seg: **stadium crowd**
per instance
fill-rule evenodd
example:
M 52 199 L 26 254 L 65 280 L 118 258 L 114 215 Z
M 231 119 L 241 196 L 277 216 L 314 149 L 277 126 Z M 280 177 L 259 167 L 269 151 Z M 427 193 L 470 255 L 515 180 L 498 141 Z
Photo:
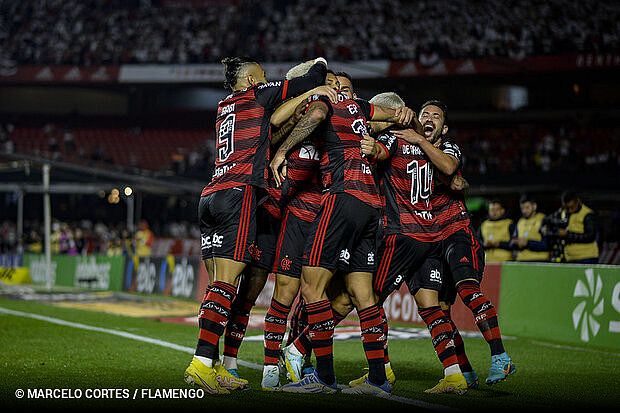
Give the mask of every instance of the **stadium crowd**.
M 587 0 L 582 2 L 515 0 L 504 2 L 484 2 L 464 0 L 440 1 L 361 0 L 354 3 L 340 0 L 254 1 L 232 1 L 210 2 L 204 7 L 166 7 L 163 1 L 86 0 L 24 0 L 16 2 L 0 2 L 0 60 L 5 67 L 17 64 L 53 64 L 90 65 L 132 63 L 193 63 L 216 62 L 223 56 L 242 53 L 267 61 L 303 60 L 318 55 L 337 60 L 392 59 L 414 59 L 431 67 L 441 58 L 475 58 L 503 56 L 518 60 L 531 55 L 617 51 L 620 40 L 620 9 L 616 2 Z
M 132 255 L 147 256 L 151 254 L 151 248 L 156 237 L 161 237 L 179 239 L 199 239 L 200 234 L 198 227 L 185 221 L 175 222 L 166 222 L 156 226 L 153 231 L 146 221 L 142 221 L 135 232 L 131 233 L 124 224 L 96 222 L 89 220 L 84 220 L 77 222 L 66 222 L 54 221 L 51 230 L 51 254 L 74 255 L 103 254 L 108 256 L 123 255 Z M 39 254 L 44 250 L 43 226 L 40 222 L 26 221 L 21 239 L 18 234 L 17 227 L 14 221 L 6 220 L 0 224 L 0 254 L 32 253 Z
M 464 158 L 464 170 L 469 178 L 481 178 L 498 174 L 568 172 L 583 170 L 616 170 L 620 165 L 620 128 L 600 126 L 590 122 L 581 125 L 571 120 L 557 125 L 520 125 L 473 127 L 454 127 L 450 133 L 458 143 L 469 150 Z M 34 137 L 24 132 L 24 128 L 10 124 L 0 125 L 0 150 L 8 153 L 21 152 L 52 159 L 91 165 L 107 168 L 111 166 L 128 172 L 158 168 L 157 172 L 165 172 L 198 180 L 211 176 L 213 164 L 213 149 L 209 138 L 184 142 L 182 136 L 178 137 L 169 131 L 156 132 L 164 136 L 168 135 L 172 146 L 149 145 L 149 154 L 143 155 L 132 149 L 134 140 L 114 138 L 128 135 L 147 140 L 151 137 L 145 135 L 139 126 L 107 133 L 108 139 L 99 141 L 95 144 L 81 140 L 81 136 L 88 133 L 88 129 L 76 131 L 66 126 L 47 124 Z M 111 156 L 110 150 L 130 154 L 124 158 Z M 153 158 L 153 151 L 160 153 L 157 161 L 149 164 L 142 161 Z M 122 146 L 107 149 L 111 143 Z

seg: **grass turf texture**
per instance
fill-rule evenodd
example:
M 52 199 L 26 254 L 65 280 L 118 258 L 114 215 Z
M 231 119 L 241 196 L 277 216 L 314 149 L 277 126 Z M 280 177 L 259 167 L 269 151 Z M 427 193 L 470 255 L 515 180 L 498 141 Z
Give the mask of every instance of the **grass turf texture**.
M 383 411 L 389 408 L 415 410 L 423 409 L 372 397 L 305 395 L 260 392 L 261 371 L 240 367 L 241 376 L 249 380 L 253 389 L 224 396 L 179 400 L 145 399 L 139 400 L 96 400 L 83 398 L 78 400 L 19 400 L 14 396 L 16 389 L 41 388 L 128 388 L 132 395 L 134 389 L 150 388 L 154 389 L 185 388 L 182 375 L 192 356 L 179 351 L 102 333 L 88 331 L 0 313 L 0 402 L 3 407 L 39 407 L 172 408 L 211 409 L 221 407 L 227 410 L 264 410 L 266 406 L 277 406 L 277 411 L 296 410 L 305 407 L 316 409 L 363 410 Z M 426 395 L 423 390 L 434 385 L 442 375 L 442 369 L 433 351 L 430 340 L 390 340 L 390 355 L 397 377 L 395 395 L 465 410 L 566 408 L 571 410 L 588 407 L 607 408 L 620 405 L 620 354 L 611 352 L 580 351 L 552 348 L 527 339 L 519 338 L 505 343 L 519 371 L 507 381 L 491 387 L 484 384 L 489 362 L 488 347 L 482 339 L 465 339 L 466 349 L 481 381 L 480 390 L 470 390 L 465 396 L 447 395 Z M 170 324 L 145 319 L 124 317 L 52 306 L 47 304 L 0 299 L 0 307 L 38 314 L 93 326 L 124 331 L 191 347 L 195 345 L 197 329 L 191 326 Z M 338 381 L 343 384 L 361 375 L 365 362 L 359 339 L 335 342 L 335 364 Z M 240 358 L 262 364 L 262 342 L 245 342 L 241 348 Z M 248 334 L 261 334 L 258 330 Z

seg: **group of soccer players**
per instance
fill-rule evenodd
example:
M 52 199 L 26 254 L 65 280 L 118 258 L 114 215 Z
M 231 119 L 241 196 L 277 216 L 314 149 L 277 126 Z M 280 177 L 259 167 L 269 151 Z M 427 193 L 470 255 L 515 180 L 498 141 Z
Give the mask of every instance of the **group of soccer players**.
M 248 58 L 224 59 L 226 86 L 233 92 L 218 104 L 216 123 L 216 156 L 214 177 L 201 193 L 199 215 L 202 237 L 202 256 L 212 281 L 200 306 L 198 346 L 185 375 L 185 380 L 217 395 L 248 387 L 237 371 L 237 353 L 245 333 L 251 309 L 270 272 L 276 274 L 275 290 L 265 320 L 262 390 L 304 393 L 346 393 L 385 396 L 391 394 L 395 379 L 388 355 L 388 323 L 382 306 L 387 296 L 406 283 L 429 330 L 436 353 L 444 368 L 444 378 L 426 392 L 463 394 L 479 382 L 467 358 L 462 339 L 449 314 L 457 294 L 469 308 L 492 353 L 487 385 L 497 383 L 516 371 L 502 344 L 496 310 L 480 289 L 485 254 L 472 230 L 462 193 L 468 182 L 460 175 L 461 155 L 459 147 L 447 138 L 447 108 L 442 102 L 431 100 L 421 106 L 418 117 L 395 93 L 382 93 L 367 101 L 357 98 L 349 74 L 330 71 L 322 58 L 292 67 L 284 81 L 268 82 L 260 64 Z M 343 387 L 336 384 L 333 345 L 334 327 L 356 308 L 369 373 Z M 279 365 L 284 363 L 290 383 L 281 383 Z M 289 317 L 292 321 L 287 345 L 281 350 Z M 220 362 L 219 340 L 224 334 L 224 353 Z M 307 363 L 312 352 L 317 366 Z

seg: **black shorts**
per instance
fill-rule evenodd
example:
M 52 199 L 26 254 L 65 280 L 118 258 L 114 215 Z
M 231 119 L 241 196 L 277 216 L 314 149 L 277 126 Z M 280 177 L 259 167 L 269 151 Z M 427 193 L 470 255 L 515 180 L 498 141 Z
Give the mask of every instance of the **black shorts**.
M 379 255 L 380 259 L 378 268 L 373 280 L 373 288 L 382 303 L 394 291 L 400 288 L 403 282 L 407 282 L 411 293 L 415 294 L 419 288 L 425 288 L 440 291 L 442 286 L 441 244 L 437 242 L 422 242 L 401 234 L 388 234 L 379 246 Z
M 302 266 L 304 249 L 312 226 L 312 222 L 308 222 L 301 219 L 296 216 L 287 209 L 283 217 L 276 245 L 275 257 L 273 267 L 273 273 L 281 274 L 300 279 Z
M 241 186 L 222 190 L 200 198 L 198 211 L 201 234 L 201 255 L 203 260 L 216 257 L 232 259 L 239 262 L 250 263 L 251 259 L 249 248 L 256 238 L 256 203 L 255 188 L 251 186 Z
M 327 194 L 323 199 L 320 209 L 312 225 L 304 250 L 304 265 L 315 267 L 321 267 L 333 271 L 340 270 L 345 273 L 356 272 L 374 272 L 376 257 L 376 234 L 381 216 L 379 210 L 374 208 L 352 196 L 346 193 Z
M 251 243 L 248 248 L 252 260 L 251 265 L 271 272 L 273 267 L 276 250 L 276 244 L 280 227 L 280 220 L 274 217 L 264 207 L 258 206 L 256 215 L 257 227 L 256 241 Z
M 444 279 L 444 287 L 440 294 L 440 300 L 452 304 L 454 303 L 457 294 L 456 285 L 460 282 L 466 279 L 475 279 L 482 282 L 485 264 L 484 250 L 478 238 L 474 233 L 471 226 L 458 231 L 448 237 L 442 241 L 442 256 L 445 263 L 446 273 Z

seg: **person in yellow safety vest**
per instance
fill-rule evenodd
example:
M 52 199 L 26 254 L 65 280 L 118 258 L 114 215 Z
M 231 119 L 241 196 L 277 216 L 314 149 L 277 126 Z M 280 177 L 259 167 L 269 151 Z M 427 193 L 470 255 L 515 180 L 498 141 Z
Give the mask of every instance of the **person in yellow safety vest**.
M 139 224 L 138 230 L 135 235 L 135 245 L 136 255 L 140 257 L 145 257 L 151 255 L 151 248 L 154 241 L 154 234 L 149 228 L 148 222 L 145 220 L 141 220 Z
M 599 249 L 596 241 L 597 231 L 597 227 L 596 216 L 593 210 L 586 206 L 575 192 L 567 191 L 561 195 L 562 207 L 569 214 L 568 219 L 568 226 L 564 229 L 558 229 L 558 236 L 565 240 L 564 254 L 566 262 L 590 264 L 597 263 L 599 256 Z
M 540 231 L 545 215 L 537 211 L 537 203 L 531 198 L 526 195 L 522 195 L 520 199 L 520 208 L 522 216 L 518 221 L 512 238 L 511 245 L 518 251 L 516 257 L 516 261 L 533 261 L 544 262 L 550 260 L 549 247 L 547 237 L 543 237 Z
M 512 246 L 510 245 L 511 235 L 514 231 L 514 222 L 509 218 L 505 217 L 505 208 L 499 200 L 493 200 L 489 202 L 488 211 L 488 219 L 482 222 L 480 229 L 480 234 L 485 250 L 485 260 L 488 262 L 499 262 L 513 260 Z

